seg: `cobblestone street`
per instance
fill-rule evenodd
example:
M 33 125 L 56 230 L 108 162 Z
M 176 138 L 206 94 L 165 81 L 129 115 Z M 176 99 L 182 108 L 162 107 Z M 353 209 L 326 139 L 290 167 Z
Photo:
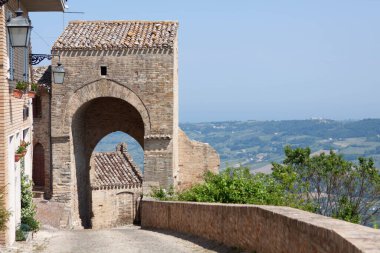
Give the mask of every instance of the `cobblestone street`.
M 162 252 L 166 253 L 191 252 L 239 252 L 218 244 L 197 238 L 188 236 L 173 234 L 169 234 L 146 230 L 144 230 L 137 226 L 127 226 L 119 228 L 106 230 L 77 230 L 67 231 L 44 228 L 34 236 L 32 241 L 25 243 L 16 242 L 12 248 L 6 249 L 0 249 L 0 252 L 11 253 L 27 252 L 50 253 L 104 253 L 127 253 Z

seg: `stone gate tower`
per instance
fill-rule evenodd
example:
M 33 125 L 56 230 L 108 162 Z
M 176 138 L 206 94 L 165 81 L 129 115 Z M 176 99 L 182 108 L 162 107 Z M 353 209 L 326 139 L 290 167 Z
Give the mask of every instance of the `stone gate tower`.
M 117 21 L 75 21 L 70 23 L 54 45 L 51 53 L 59 55 L 66 72 L 64 85 L 52 84 L 50 125 L 51 159 L 51 184 L 52 200 L 65 203 L 71 214 L 69 225 L 79 225 L 81 218 L 83 227 L 91 215 L 91 207 L 89 169 L 90 157 L 96 145 L 104 136 L 116 131 L 125 132 L 137 140 L 144 150 L 144 173 L 143 178 L 145 186 L 156 185 L 167 187 L 172 185 L 177 188 L 182 188 L 198 180 L 205 170 L 218 170 L 219 157 L 209 145 L 190 141 L 178 126 L 178 73 L 177 22 Z M 54 57 L 52 65 L 56 65 L 58 59 Z

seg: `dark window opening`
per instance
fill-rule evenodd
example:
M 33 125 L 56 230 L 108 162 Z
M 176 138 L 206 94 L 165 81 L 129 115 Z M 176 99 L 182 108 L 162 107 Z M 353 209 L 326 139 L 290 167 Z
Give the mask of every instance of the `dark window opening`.
M 29 107 L 24 107 L 23 110 L 23 120 L 27 120 L 29 116 Z
M 107 67 L 105 66 L 101 66 L 101 76 L 106 76 L 107 74 Z
M 33 118 L 41 118 L 42 116 L 42 105 L 40 96 L 35 96 L 32 101 L 33 105 Z

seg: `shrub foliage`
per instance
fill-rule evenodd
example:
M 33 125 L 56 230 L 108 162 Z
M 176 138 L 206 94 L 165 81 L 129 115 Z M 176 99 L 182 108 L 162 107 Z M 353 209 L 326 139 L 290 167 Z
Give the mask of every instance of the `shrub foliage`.
M 380 175 L 371 158 L 359 158 L 357 165 L 347 161 L 332 151 L 328 154 L 323 154 L 312 156 L 309 148 L 299 148 L 293 149 L 289 146 L 284 149 L 286 157 L 282 164 L 273 163 L 273 173 L 269 175 L 261 174 L 251 174 L 248 168 L 228 168 L 219 174 L 205 173 L 204 183 L 198 184 L 189 189 L 182 192 L 176 193 L 171 189 L 167 191 L 160 188 L 153 189 L 152 197 L 162 200 L 171 200 L 205 202 L 236 203 L 248 204 L 277 205 L 289 206 L 356 223 L 367 225 L 375 215 L 380 213 Z
M 36 207 L 34 203 L 33 202 L 33 194 L 32 190 L 33 184 L 27 175 L 25 175 L 24 171 L 22 168 L 21 177 L 21 222 L 23 230 L 36 232 L 39 228 L 40 226 L 39 222 L 35 219 L 36 211 Z

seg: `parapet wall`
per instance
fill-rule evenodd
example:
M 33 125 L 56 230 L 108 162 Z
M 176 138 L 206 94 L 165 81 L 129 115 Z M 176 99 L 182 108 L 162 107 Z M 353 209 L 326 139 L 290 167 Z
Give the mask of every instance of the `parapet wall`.
M 333 253 L 380 252 L 380 231 L 370 228 L 334 219 L 287 207 L 267 206 L 220 204 L 181 202 L 165 202 L 150 200 L 143 200 L 141 212 L 142 228 L 164 229 L 198 236 L 219 242 L 225 245 L 259 253 L 286 253 L 305 253 L 309 252 L 322 253 Z

